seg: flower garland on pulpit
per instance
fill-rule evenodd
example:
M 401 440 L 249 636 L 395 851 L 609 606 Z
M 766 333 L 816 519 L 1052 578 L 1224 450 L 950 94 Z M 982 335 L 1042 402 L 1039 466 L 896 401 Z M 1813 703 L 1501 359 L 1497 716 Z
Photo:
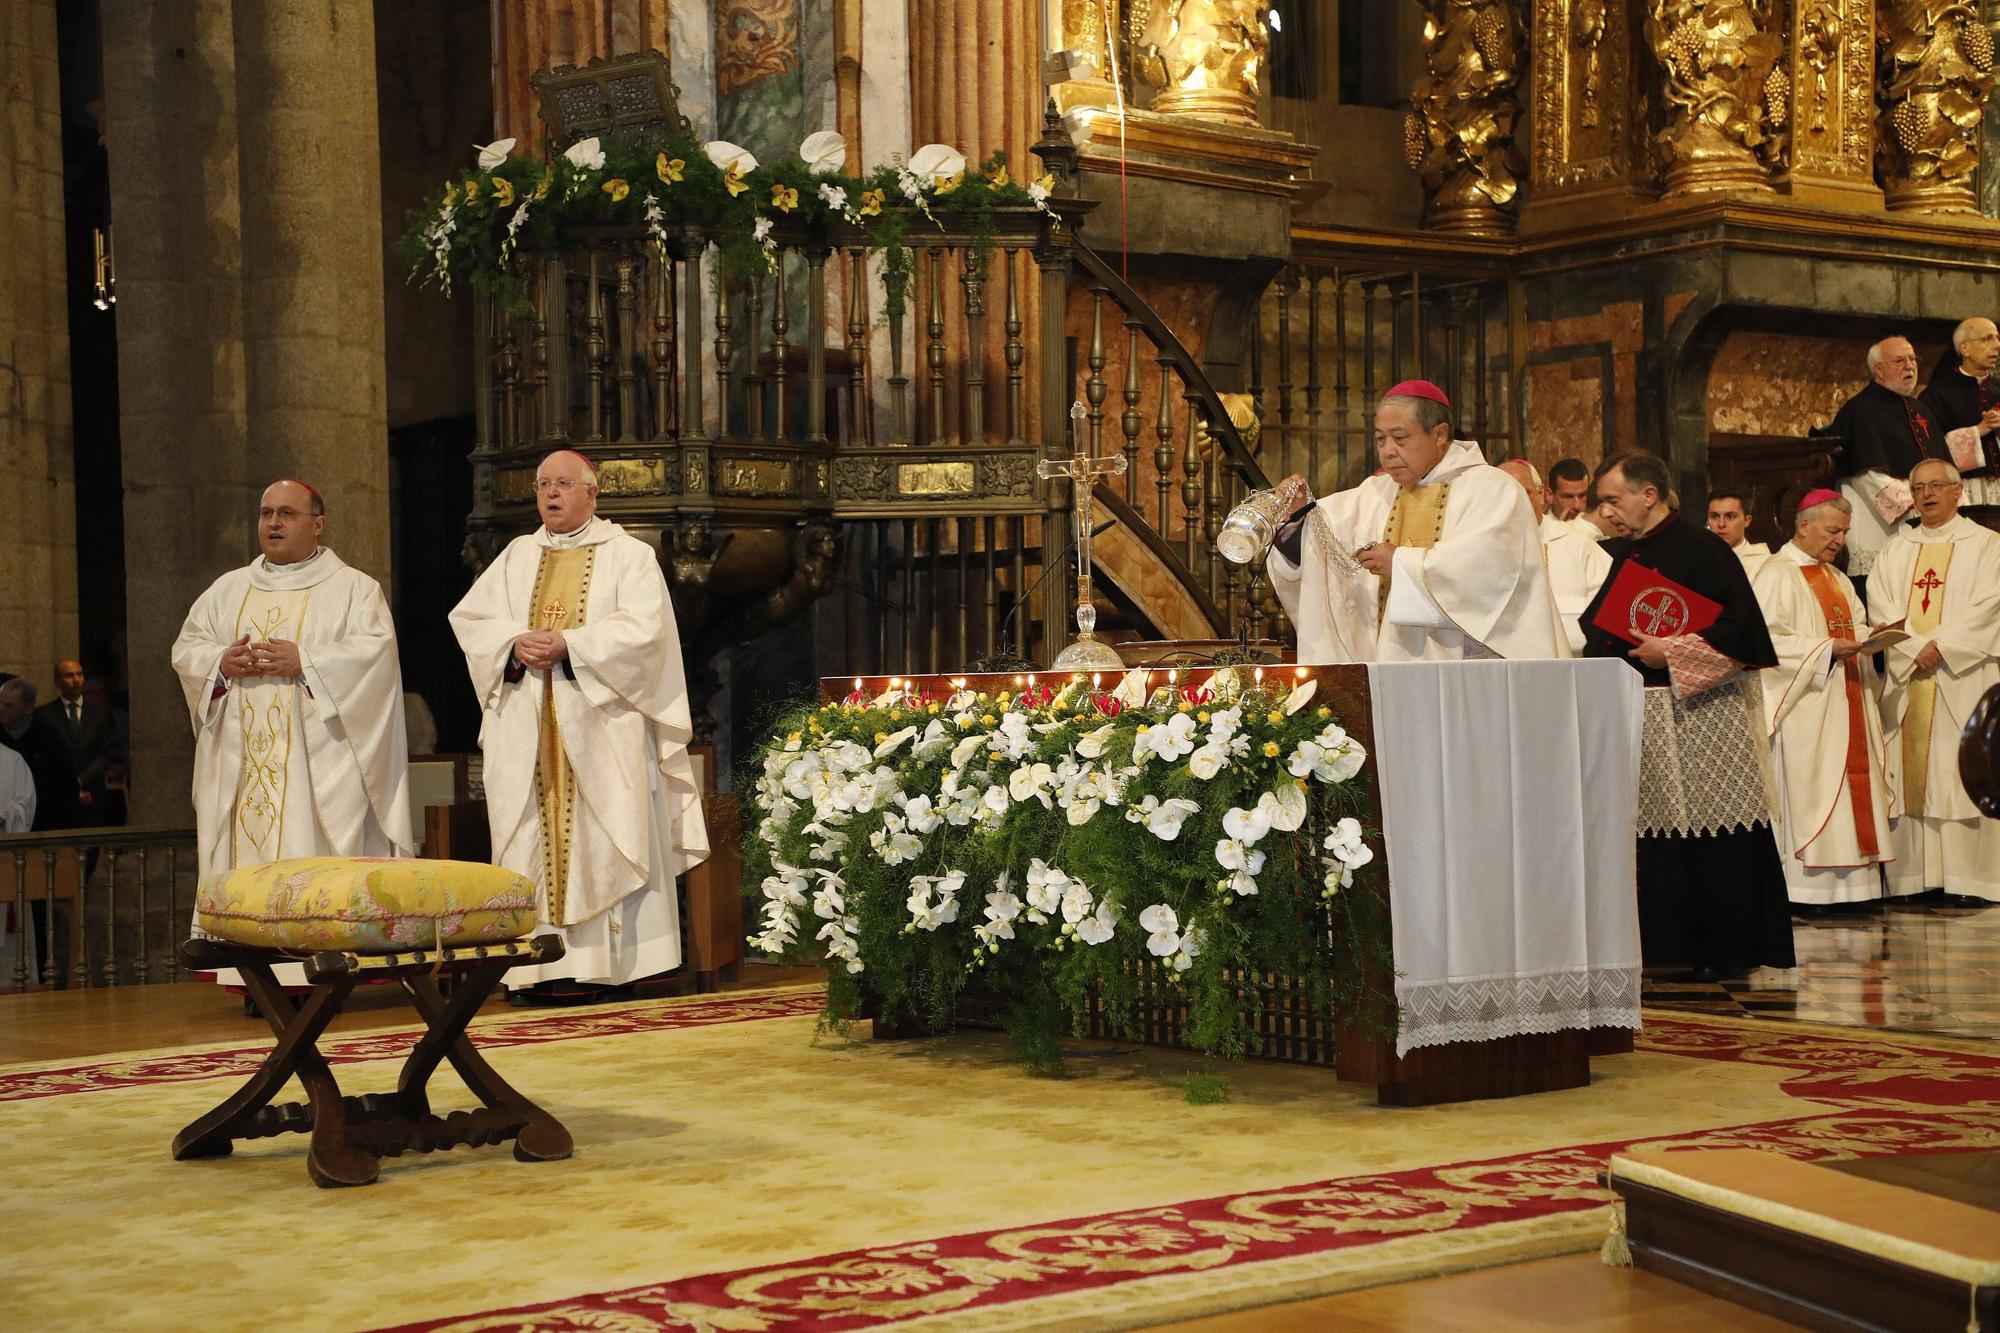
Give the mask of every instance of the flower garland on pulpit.
M 1362 769 L 1369 757 L 1326 706 L 1311 707 L 1317 684 L 1303 670 L 1274 690 L 1227 667 L 1201 686 L 1149 688 L 1148 672 L 1133 671 L 1109 693 L 1080 678 L 1053 688 L 1030 676 L 992 696 L 955 683 L 940 695 L 898 680 L 879 696 L 857 689 L 844 701 L 792 710 L 754 761 L 755 836 L 746 843 L 746 894 L 762 899 L 762 927 L 750 943 L 771 956 L 824 955 L 829 964 L 828 1022 L 836 1025 L 866 1009 L 947 1028 L 967 987 L 1000 1004 L 1006 1024 L 1030 1067 L 1053 1069 L 1064 1030 L 1081 1031 L 1088 1003 L 1129 1031 L 1142 988 L 1176 987 L 1188 1006 L 1188 1044 L 1210 1055 L 1238 1056 L 1255 1043 L 1249 999 L 1259 977 L 1286 976 L 1303 985 L 1314 1011 L 1379 1027 L 1393 1018 L 1370 1012 L 1368 984 L 1392 973 L 1385 894 L 1348 892 L 1372 861 Z
M 449 180 L 411 213 L 396 246 L 413 279 L 436 283 L 448 297 L 456 282 L 467 281 L 518 312 L 525 304 L 517 255 L 554 247 L 566 228 L 583 225 L 644 229 L 664 259 L 688 229 L 717 245 L 722 278 L 731 281 L 763 275 L 776 264 L 778 226 L 818 233 L 837 219 L 860 229 L 883 260 L 891 302 L 900 305 L 910 273 L 908 234 L 919 217 L 942 229 L 947 218 L 965 224 L 982 254 L 995 231 L 992 215 L 1001 207 L 1032 207 L 1054 216 L 1048 204 L 1055 182 L 1047 173 L 1025 184 L 1012 178 L 1005 152 L 995 152 L 973 171 L 961 151 L 931 143 L 857 177 L 845 173 L 848 145 L 838 132 L 815 132 L 782 161 L 764 163 L 735 143 L 649 129 L 589 138 L 539 157 L 514 155 L 514 138 L 479 147 L 475 169 Z

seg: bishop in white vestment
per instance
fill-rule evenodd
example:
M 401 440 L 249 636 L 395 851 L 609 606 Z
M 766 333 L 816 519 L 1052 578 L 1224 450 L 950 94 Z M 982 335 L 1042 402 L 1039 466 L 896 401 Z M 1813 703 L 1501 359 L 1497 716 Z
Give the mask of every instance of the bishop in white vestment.
M 484 778 L 495 862 L 537 881 L 542 922 L 565 938 L 566 955 L 552 966 L 511 971 L 512 985 L 565 980 L 613 986 L 670 971 L 682 962 L 675 879 L 707 857 L 709 845 L 688 748 L 693 735 L 679 639 L 667 587 L 655 551 L 615 523 L 596 517 L 595 471 L 581 455 L 563 450 L 546 458 L 536 476 L 541 529 L 511 541 L 449 616 L 483 709 Z
M 1486 463 L 1476 443 L 1452 439 L 1449 402 L 1441 390 L 1425 381 L 1407 381 L 1392 388 L 1377 408 L 1375 441 L 1384 472 L 1317 502 L 1273 547 L 1266 566 L 1273 586 L 1299 633 L 1299 661 L 1324 663 L 1438 659 L 1567 657 L 1571 653 L 1551 594 L 1534 512 L 1516 481 Z
M 391 614 L 379 584 L 318 543 L 326 522 L 323 500 L 305 483 L 281 480 L 264 491 L 258 523 L 261 556 L 216 580 L 192 607 L 171 652 L 197 737 L 193 782 L 202 878 L 240 866 L 311 856 L 409 856 L 414 848 L 407 798 L 407 758 L 399 660 Z
M 1764 562 L 1753 582 L 1779 664 L 1760 673 L 1778 797 L 1777 839 L 1791 903 L 1822 907 L 1877 899 L 1882 894 L 1881 866 L 1892 857 L 1878 681 L 1870 658 L 1855 651 L 1868 636 L 1866 610 L 1848 578 L 1831 564 L 1842 549 L 1852 516 L 1851 503 L 1829 489 L 1808 493 L 1798 509 L 1795 538 Z
M 1958 763 L 1959 738 L 1982 694 L 2000 681 L 2000 536 L 1959 515 L 1964 486 L 1955 466 L 1927 459 L 1911 470 L 1909 484 L 1921 525 L 1895 534 L 1879 554 L 1866 586 L 1871 617 L 1881 624 L 1904 619 L 1911 638 L 1889 648 L 1883 705 L 1890 787 L 1899 799 L 1895 827 L 1897 863 L 1889 871 L 1896 892 L 1944 891 L 1948 899 L 2000 902 L 2000 822 L 1982 815 L 1962 784 Z

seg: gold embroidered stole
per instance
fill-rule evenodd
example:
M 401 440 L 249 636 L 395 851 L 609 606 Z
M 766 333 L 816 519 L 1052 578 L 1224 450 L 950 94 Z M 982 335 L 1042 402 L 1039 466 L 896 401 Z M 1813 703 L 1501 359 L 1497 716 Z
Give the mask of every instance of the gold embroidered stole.
M 283 682 L 274 690 L 256 690 L 247 679 L 237 682 L 231 698 L 239 710 L 242 756 L 230 849 L 231 865 L 237 864 L 236 851 L 239 841 L 253 849 L 262 861 L 278 860 L 283 843 L 293 730 L 293 711 L 299 682 Z M 310 587 L 295 593 L 262 589 L 247 587 L 235 624 L 235 637 L 249 636 L 254 643 L 283 639 L 296 643 L 301 640 L 311 597 Z
M 1907 685 L 1907 706 L 1903 720 L 1901 738 L 1904 773 L 1904 813 L 1924 814 L 1937 687 L 1934 671 L 1914 674 Z M 1908 631 L 1915 637 L 1933 633 L 1941 623 L 1947 573 L 1955 543 L 1945 542 L 1915 543 L 1917 554 L 1906 611 Z
M 1382 540 L 1391 546 L 1424 549 L 1432 547 L 1441 536 L 1451 483 L 1445 482 L 1433 486 L 1400 488 L 1389 513 Z M 1390 582 L 1383 578 L 1378 587 L 1378 627 L 1386 610 Z
M 566 901 L 575 805 L 575 779 L 564 746 L 555 708 L 554 678 L 561 667 L 550 673 L 544 690 L 537 759 L 538 814 L 542 837 L 547 919 L 552 924 L 566 924 Z M 563 549 L 545 548 L 541 553 L 528 629 L 565 631 L 584 624 L 596 546 Z
M 1861 855 L 1874 860 L 1881 854 L 1873 812 L 1868 740 L 1864 715 L 1865 695 L 1858 661 L 1852 655 L 1842 661 L 1848 720 L 1848 740 L 1844 762 L 1849 798 Z M 1832 571 L 1825 564 L 1815 563 L 1800 568 L 1826 619 L 1830 636 L 1837 641 L 1853 643 L 1856 637 L 1849 604 Z

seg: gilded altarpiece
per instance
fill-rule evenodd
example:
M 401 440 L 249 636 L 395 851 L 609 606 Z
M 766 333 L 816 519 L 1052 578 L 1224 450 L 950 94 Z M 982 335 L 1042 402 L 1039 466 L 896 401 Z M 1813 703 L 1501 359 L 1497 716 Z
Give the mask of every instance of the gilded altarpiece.
M 1797 0 L 1790 12 L 1788 52 L 1781 66 L 1789 77 L 1789 104 L 1784 118 L 1789 134 L 1778 181 L 1779 189 L 1800 202 L 1871 210 L 1880 208 L 1883 194 L 1874 181 L 1875 121 L 1874 82 L 1876 29 L 1875 0 Z
M 1636 0 L 1533 0 L 1531 83 L 1534 133 L 1531 158 L 1531 186 L 1521 228 L 1526 234 L 1576 225 L 1579 205 L 1588 206 L 1588 220 L 1617 217 L 1652 198 L 1651 175 L 1635 93 L 1650 59 L 1641 32 L 1643 6 Z

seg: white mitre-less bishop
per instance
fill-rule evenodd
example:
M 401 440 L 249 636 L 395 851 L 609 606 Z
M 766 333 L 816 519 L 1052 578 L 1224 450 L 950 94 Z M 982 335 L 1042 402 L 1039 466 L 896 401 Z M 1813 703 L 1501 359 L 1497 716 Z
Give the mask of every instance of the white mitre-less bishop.
M 1866 611 L 1846 575 L 1793 541 L 1764 561 L 1753 583 L 1779 663 L 1760 672 L 1778 799 L 1776 836 L 1791 903 L 1825 906 L 1880 898 L 1880 866 L 1891 858 L 1890 811 L 1876 673 L 1868 656 L 1835 657 L 1836 644 L 1868 638 Z
M 1955 489 L 1945 502 L 1931 492 L 1916 496 L 1922 524 L 1898 531 L 1879 552 L 1867 581 L 1868 610 L 1876 624 L 1905 620 L 1911 638 L 1888 649 L 1883 705 L 1890 786 L 1900 799 L 1895 829 L 1897 860 L 1888 875 L 1898 893 L 1938 889 L 2000 902 L 2000 822 L 1983 816 L 1963 786 L 1958 763 L 1959 738 L 1981 696 L 2000 680 L 2000 536 L 1956 513 L 1961 490 Z M 1960 487 L 1955 470 L 1928 460 L 1911 472 L 1911 487 L 1947 475 Z M 1932 644 L 1941 658 L 1934 670 L 1918 671 L 1917 658 Z
M 1298 661 L 1321 663 L 1483 658 L 1551 658 L 1572 656 L 1551 592 L 1538 527 L 1527 497 L 1511 477 L 1486 463 L 1477 443 L 1453 439 L 1443 457 L 1415 485 L 1404 487 L 1380 473 L 1319 501 L 1304 523 L 1301 558 L 1295 563 L 1274 547 L 1266 563 L 1272 586 L 1299 631 Z M 1338 568 L 1339 556 L 1379 542 L 1397 546 L 1386 598 L 1375 573 Z
M 688 753 L 692 727 L 676 621 L 655 551 L 609 520 L 593 517 L 570 532 L 554 533 L 547 526 L 511 541 L 449 615 L 483 710 L 484 777 L 495 862 L 537 881 L 542 921 L 563 936 L 567 953 L 554 965 L 511 971 L 510 986 L 565 979 L 615 985 L 672 970 L 682 961 L 675 877 L 706 859 L 709 847 L 698 789 Z M 558 630 L 568 644 L 568 659 L 549 670 L 526 670 L 513 655 L 514 639 L 531 630 Z
M 196 808 L 201 875 L 204 879 L 238 866 L 311 856 L 409 856 L 414 848 L 407 797 L 407 753 L 399 660 L 391 614 L 379 584 L 323 545 L 295 563 L 272 565 L 265 556 L 218 578 L 194 604 L 171 651 L 196 734 L 193 797 Z M 223 653 L 247 634 L 252 644 L 286 641 L 298 644 L 300 674 L 227 677 L 222 672 Z

